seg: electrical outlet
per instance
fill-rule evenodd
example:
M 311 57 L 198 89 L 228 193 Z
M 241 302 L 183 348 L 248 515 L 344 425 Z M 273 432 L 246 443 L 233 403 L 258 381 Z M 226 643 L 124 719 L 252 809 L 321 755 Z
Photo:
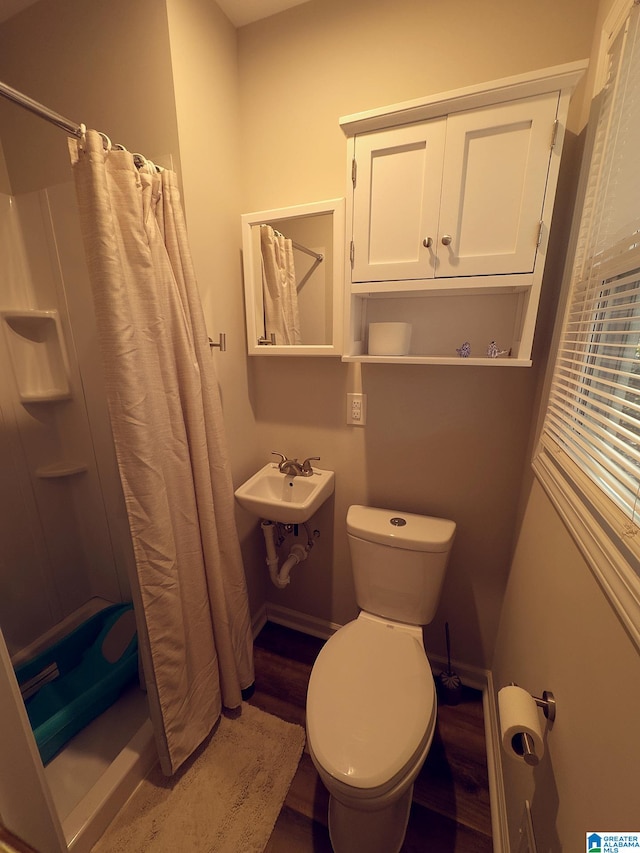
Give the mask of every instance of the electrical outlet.
M 347 393 L 347 424 L 354 425 L 364 426 L 366 422 L 366 395 L 361 393 Z

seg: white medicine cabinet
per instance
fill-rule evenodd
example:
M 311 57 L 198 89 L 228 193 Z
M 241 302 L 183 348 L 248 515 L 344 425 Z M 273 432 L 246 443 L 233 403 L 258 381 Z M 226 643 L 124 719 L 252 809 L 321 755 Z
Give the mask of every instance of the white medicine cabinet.
M 248 354 L 266 356 L 340 356 L 342 352 L 342 329 L 345 215 L 345 199 L 337 198 L 293 206 L 243 214 L 241 218 L 242 232 L 245 304 Z M 261 230 L 266 226 L 271 227 L 282 236 L 290 240 L 295 258 L 295 287 L 301 339 L 299 343 L 286 343 L 267 333 L 265 302 L 264 261 L 261 245 Z
M 351 361 L 529 366 L 549 231 L 570 96 L 586 67 L 586 62 L 575 63 L 344 118 L 339 121 L 349 140 L 349 175 L 344 360 Z M 403 355 L 368 355 L 367 328 L 373 322 L 409 322 L 412 328 L 409 354 Z

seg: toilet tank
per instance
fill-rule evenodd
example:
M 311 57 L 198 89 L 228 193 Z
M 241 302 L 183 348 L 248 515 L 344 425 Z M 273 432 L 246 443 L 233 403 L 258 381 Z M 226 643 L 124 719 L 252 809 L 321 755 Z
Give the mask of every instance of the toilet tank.
M 347 529 L 356 593 L 357 603 L 362 610 L 389 619 L 415 625 L 425 625 L 432 621 L 438 604 L 447 563 L 455 531 L 455 523 L 449 520 L 383 509 L 354 505 L 349 508 L 347 515 Z

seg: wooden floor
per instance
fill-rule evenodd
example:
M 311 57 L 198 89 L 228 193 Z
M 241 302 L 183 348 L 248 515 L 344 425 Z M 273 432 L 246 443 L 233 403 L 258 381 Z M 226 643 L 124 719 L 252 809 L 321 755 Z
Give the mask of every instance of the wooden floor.
M 490 853 L 492 846 L 486 754 L 481 693 L 465 687 L 462 701 L 456 706 L 439 705 L 436 732 L 427 760 L 415 783 L 413 802 L 403 853 Z M 268 622 L 255 641 L 256 688 L 251 703 L 288 721 L 305 726 L 305 703 L 310 670 L 324 641 Z M 327 822 L 328 795 L 305 748 L 299 767 L 265 853 L 331 853 Z

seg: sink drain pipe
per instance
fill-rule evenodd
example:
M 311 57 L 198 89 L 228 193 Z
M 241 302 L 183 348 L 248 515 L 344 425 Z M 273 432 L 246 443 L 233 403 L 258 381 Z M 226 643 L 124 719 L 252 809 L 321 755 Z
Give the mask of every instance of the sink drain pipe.
M 278 589 L 284 589 L 290 582 L 290 571 L 298 564 L 307 559 L 309 548 L 313 545 L 311 540 L 307 548 L 297 543 L 293 545 L 288 557 L 280 569 L 275 540 L 275 531 L 276 527 L 272 521 L 262 520 L 261 525 L 265 541 L 267 556 L 266 560 L 271 580 Z

